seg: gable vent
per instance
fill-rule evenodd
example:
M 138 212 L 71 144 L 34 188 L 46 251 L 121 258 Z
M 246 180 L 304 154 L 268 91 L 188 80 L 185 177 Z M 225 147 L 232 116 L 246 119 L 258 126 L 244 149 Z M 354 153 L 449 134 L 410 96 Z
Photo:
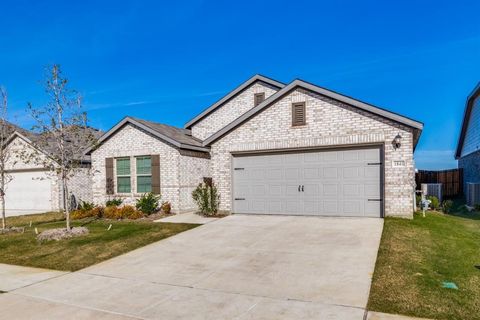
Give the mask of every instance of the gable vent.
M 254 107 L 255 107 L 261 103 L 265 100 L 265 92 L 260 92 L 262 93 L 255 93 L 254 96 Z
M 293 103 L 292 106 L 292 126 L 301 126 L 306 124 L 306 113 L 305 102 L 300 102 L 302 103 Z

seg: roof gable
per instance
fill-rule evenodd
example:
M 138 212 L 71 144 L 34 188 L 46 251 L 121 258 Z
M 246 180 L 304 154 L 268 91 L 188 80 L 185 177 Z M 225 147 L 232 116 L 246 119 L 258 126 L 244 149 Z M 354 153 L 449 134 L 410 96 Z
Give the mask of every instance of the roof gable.
M 289 84 L 257 106 L 247 112 L 217 132 L 208 138 L 204 140 L 203 145 L 207 146 L 214 142 L 257 114 L 266 108 L 267 108 L 286 95 L 297 88 L 302 88 L 338 101 L 383 117 L 415 129 L 417 133 L 415 138 L 414 145 L 417 143 L 421 132 L 423 128 L 423 123 L 416 121 L 400 115 L 372 105 L 363 102 L 324 88 L 312 84 L 302 80 L 297 79 Z
M 461 156 L 464 143 L 472 111 L 474 104 L 475 99 L 480 95 L 480 81 L 475 87 L 468 97 L 466 103 L 463 120 L 462 121 L 462 125 L 460 134 L 455 155 L 455 159 L 459 159 Z
M 148 132 L 155 137 L 180 149 L 185 149 L 205 152 L 209 152 L 209 148 L 203 146 L 200 140 L 188 135 L 189 130 L 174 127 L 163 124 L 148 121 L 130 117 L 126 117 L 118 123 L 103 135 L 99 139 L 96 146 L 91 147 L 84 152 L 89 155 L 93 150 L 117 132 L 127 124 L 131 124 Z
M 246 89 L 252 85 L 257 82 L 263 82 L 279 89 L 284 88 L 285 84 L 280 82 L 261 75 L 257 74 L 246 81 L 225 96 L 206 109 L 201 113 L 185 124 L 184 128 L 191 128 L 195 124 L 229 101 L 234 98 Z

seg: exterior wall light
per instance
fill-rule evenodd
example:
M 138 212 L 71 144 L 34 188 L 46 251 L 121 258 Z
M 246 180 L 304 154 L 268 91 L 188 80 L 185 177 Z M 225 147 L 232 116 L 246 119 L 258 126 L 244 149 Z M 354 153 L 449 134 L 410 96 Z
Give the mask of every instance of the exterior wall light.
M 401 142 L 402 136 L 401 138 L 400 134 L 397 134 L 392 142 L 394 149 L 397 149 L 401 147 Z

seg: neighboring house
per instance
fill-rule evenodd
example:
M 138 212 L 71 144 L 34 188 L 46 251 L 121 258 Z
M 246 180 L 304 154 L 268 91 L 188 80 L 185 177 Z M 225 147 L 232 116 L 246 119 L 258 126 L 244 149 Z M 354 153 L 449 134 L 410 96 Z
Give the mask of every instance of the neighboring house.
M 257 74 L 187 123 L 184 129 L 127 117 L 102 136 L 96 149 L 87 150 L 92 157 L 93 179 L 93 197 L 95 202 L 103 204 L 107 198 L 119 197 L 132 204 L 142 193 L 149 191 L 162 195 L 162 199 L 171 202 L 174 211 L 182 212 L 196 209 L 190 193 L 205 177 L 212 177 L 220 193 L 220 209 L 234 213 L 257 214 L 282 214 L 377 217 L 390 216 L 412 217 L 414 198 L 414 170 L 413 153 L 423 128 L 422 123 L 303 81 L 295 80 L 287 85 Z
M 463 169 L 464 192 L 467 192 L 466 183 L 480 183 L 480 97 L 480 82 L 470 94 L 467 99 L 460 135 L 455 155 L 455 157 L 458 161 L 458 167 Z
M 56 164 L 50 155 L 49 148 L 54 148 L 54 145 L 39 149 L 37 143 L 39 135 L 23 129 L 16 127 L 13 132 L 5 143 L 5 147 L 11 155 L 8 159 L 7 164 L 9 182 L 6 186 L 5 195 L 6 212 L 8 216 L 45 212 L 48 211 L 57 211 L 63 209 L 63 194 L 60 179 L 52 170 Z M 92 201 L 92 185 L 90 167 L 90 158 L 87 157 L 83 160 L 82 167 L 75 171 L 74 176 L 70 179 L 69 188 L 69 192 L 74 195 L 77 201 L 81 200 L 88 201 Z M 91 129 L 95 134 L 99 134 L 98 130 Z M 42 162 L 37 160 L 42 158 Z

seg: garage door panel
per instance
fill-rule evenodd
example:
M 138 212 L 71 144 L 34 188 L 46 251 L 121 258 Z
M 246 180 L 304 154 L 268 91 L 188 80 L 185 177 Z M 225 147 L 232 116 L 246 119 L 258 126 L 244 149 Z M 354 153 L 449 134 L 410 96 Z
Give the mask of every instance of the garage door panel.
M 371 216 L 380 217 L 382 208 L 381 193 L 381 167 L 379 163 L 381 156 L 379 148 L 335 150 L 313 152 L 276 154 L 257 156 L 246 156 L 239 162 L 234 158 L 234 167 L 244 165 L 249 177 L 255 176 L 255 178 L 244 179 L 245 175 L 233 174 L 234 195 L 245 195 L 245 202 L 249 204 L 245 212 L 245 205 L 234 203 L 234 212 L 250 213 L 291 214 L 348 216 Z
M 337 179 L 338 177 L 338 169 L 333 167 L 326 167 L 328 168 L 323 168 L 323 178 L 328 179 Z
M 279 180 L 284 179 L 283 170 L 280 168 L 270 168 L 272 169 L 267 169 L 266 176 L 267 179 L 270 180 Z

